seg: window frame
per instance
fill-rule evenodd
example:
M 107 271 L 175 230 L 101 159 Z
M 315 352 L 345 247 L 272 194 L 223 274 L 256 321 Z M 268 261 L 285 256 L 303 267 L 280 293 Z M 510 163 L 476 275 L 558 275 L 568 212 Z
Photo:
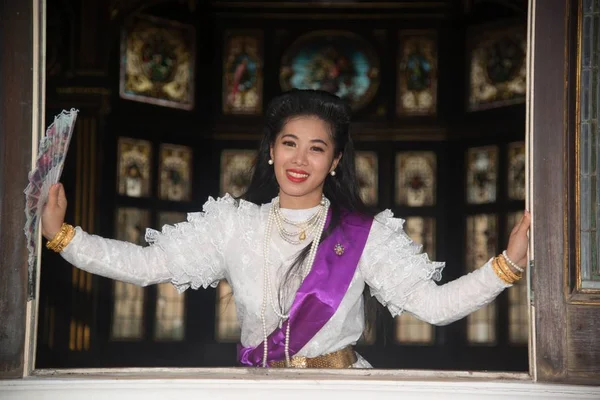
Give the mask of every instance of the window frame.
M 21 232 L 25 222 L 22 186 L 32 165 L 45 108 L 45 0 L 9 1 L 0 3 L 0 38 L 7 38 L 5 50 L 17 55 L 13 58 L 0 57 L 0 79 L 3 103 L 0 112 L 4 132 L 20 132 L 25 134 L 5 134 L 0 136 L 2 148 L 0 165 L 9 167 L 0 169 L 0 187 L 4 201 L 0 203 L 3 217 L 0 221 L 0 241 L 4 250 L 0 258 L 0 282 L 6 282 L 0 294 L 0 304 L 8 304 L 0 309 L 0 319 L 7 322 L 0 332 L 0 378 L 47 377 L 89 377 L 95 375 L 108 379 L 124 374 L 141 380 L 159 378 L 175 379 L 185 376 L 203 379 L 241 377 L 250 381 L 274 378 L 317 381 L 335 379 L 357 384 L 363 380 L 448 380 L 459 381 L 465 378 L 487 381 L 498 379 L 517 381 L 555 381 L 586 383 L 598 378 L 598 374 L 569 374 L 567 367 L 569 345 L 566 339 L 567 327 L 554 322 L 567 320 L 568 276 L 573 265 L 569 239 L 573 237 L 567 219 L 569 208 L 568 184 L 573 172 L 568 157 L 573 144 L 565 139 L 568 123 L 574 117 L 567 113 L 569 87 L 562 82 L 572 82 L 573 67 L 569 65 L 569 56 L 573 51 L 573 25 L 579 1 L 544 0 L 544 8 L 535 0 L 529 0 L 529 86 L 527 108 L 526 151 L 528 158 L 528 177 L 527 190 L 530 209 L 537 217 L 531 231 L 532 281 L 531 333 L 530 338 L 530 373 L 483 373 L 464 371 L 329 371 L 314 378 L 309 371 L 254 371 L 247 369 L 207 369 L 171 368 L 158 370 L 154 368 L 93 370 L 35 370 L 35 355 L 37 315 L 37 302 L 35 294 L 28 299 L 27 250 Z M 537 154 L 562 154 L 563 157 L 541 157 Z M 33 73 L 27 68 L 22 68 L 23 64 L 33 65 Z M 565 172 L 557 177 L 555 167 Z M 39 278 L 35 287 L 39 294 Z M 552 46 L 562 42 L 565 46 Z

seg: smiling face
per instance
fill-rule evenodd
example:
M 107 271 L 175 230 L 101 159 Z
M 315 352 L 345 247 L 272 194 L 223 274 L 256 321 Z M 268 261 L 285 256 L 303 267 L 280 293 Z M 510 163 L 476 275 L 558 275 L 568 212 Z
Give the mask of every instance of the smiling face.
M 317 117 L 298 117 L 290 120 L 285 124 L 271 147 L 271 158 L 274 162 L 273 166 L 280 189 L 279 193 L 281 208 L 310 208 L 319 204 L 322 195 L 324 183 L 327 176 L 336 167 L 342 155 L 335 157 L 335 144 L 326 123 Z

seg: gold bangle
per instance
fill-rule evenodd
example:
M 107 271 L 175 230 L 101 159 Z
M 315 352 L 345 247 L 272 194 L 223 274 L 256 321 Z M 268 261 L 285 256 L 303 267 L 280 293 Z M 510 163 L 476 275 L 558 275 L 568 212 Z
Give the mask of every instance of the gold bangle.
M 51 250 L 59 253 L 68 245 L 73 238 L 75 234 L 75 230 L 73 226 L 69 225 L 70 224 L 63 223 L 59 232 L 55 236 L 55 237 L 46 244 L 46 247 Z
M 505 274 L 511 279 L 513 283 L 517 282 L 521 279 L 522 275 L 514 272 L 506 261 L 502 256 L 498 256 L 497 259 L 498 263 Z
M 46 247 L 51 250 L 55 248 L 57 244 L 61 242 L 65 234 L 65 226 L 64 222 L 60 229 L 55 235 L 52 239 L 47 242 Z
M 68 224 L 64 224 L 62 228 L 62 234 L 60 238 L 52 248 L 52 250 L 59 253 L 66 247 L 73 237 L 74 235 L 74 228 Z
M 513 273 L 509 272 L 505 266 L 503 266 L 500 257 L 495 257 L 492 262 L 493 268 L 498 277 L 508 284 L 513 284 L 519 280 L 521 278 Z
M 509 278 L 511 281 L 511 283 L 515 283 L 519 281 L 520 280 L 522 276 L 519 274 L 515 274 L 513 271 L 505 261 L 502 257 L 498 257 L 498 262 L 500 266 L 504 272 Z
M 507 284 L 511 284 L 510 279 L 501 271 L 500 267 L 497 262 L 497 260 L 495 257 L 492 261 L 492 267 L 495 273 L 501 280 Z
M 75 229 L 70 225 L 68 225 L 68 229 L 62 241 L 60 242 L 55 251 L 60 252 L 58 253 L 62 252 L 65 247 L 70 243 L 73 238 L 75 234 Z

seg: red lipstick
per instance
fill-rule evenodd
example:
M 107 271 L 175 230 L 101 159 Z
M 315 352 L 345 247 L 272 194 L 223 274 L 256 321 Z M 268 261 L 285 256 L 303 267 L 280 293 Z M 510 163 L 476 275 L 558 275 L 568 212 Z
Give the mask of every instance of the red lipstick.
M 300 183 L 305 181 L 308 179 L 309 175 L 308 173 L 302 170 L 294 169 L 290 169 L 286 170 L 286 177 L 292 182 L 296 183 Z

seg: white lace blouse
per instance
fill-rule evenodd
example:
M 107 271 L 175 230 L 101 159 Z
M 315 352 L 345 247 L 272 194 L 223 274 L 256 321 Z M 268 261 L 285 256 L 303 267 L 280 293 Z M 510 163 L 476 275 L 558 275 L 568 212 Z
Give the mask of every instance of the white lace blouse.
M 145 240 L 151 245 L 146 247 L 87 234 L 77 226 L 74 238 L 61 254 L 70 263 L 91 273 L 142 286 L 170 281 L 181 292 L 187 289 L 214 286 L 222 279 L 226 279 L 232 287 L 241 330 L 241 342 L 243 346 L 256 346 L 262 342 L 261 306 L 263 295 L 263 246 L 266 225 L 271 203 L 260 206 L 244 201 L 237 202 L 227 195 L 218 199 L 209 198 L 201 212 L 188 214 L 188 221 L 171 226 L 166 224 L 160 232 L 148 228 Z M 372 293 L 394 316 L 406 311 L 431 324 L 444 325 L 462 318 L 490 302 L 508 286 L 493 271 L 489 262 L 477 270 L 446 284 L 438 285 L 433 281 L 440 279 L 444 263 L 430 261 L 419 245 L 414 243 L 403 230 L 403 219 L 394 218 L 389 209 L 376 216 L 353 279 L 336 313 L 297 355 L 312 357 L 336 351 L 356 343 L 364 330 L 363 290 L 366 283 Z M 273 300 L 278 298 L 279 285 L 292 262 L 304 245 L 293 245 L 281 240 L 274 227 L 271 237 L 270 257 Z M 295 291 L 300 285 L 300 277 L 287 282 L 282 301 L 287 308 L 291 305 Z M 316 208 L 305 210 L 281 209 L 286 218 L 298 221 L 304 220 L 315 212 Z M 268 306 L 266 318 L 269 333 L 278 326 L 279 319 Z M 361 356 L 354 367 L 371 367 Z

